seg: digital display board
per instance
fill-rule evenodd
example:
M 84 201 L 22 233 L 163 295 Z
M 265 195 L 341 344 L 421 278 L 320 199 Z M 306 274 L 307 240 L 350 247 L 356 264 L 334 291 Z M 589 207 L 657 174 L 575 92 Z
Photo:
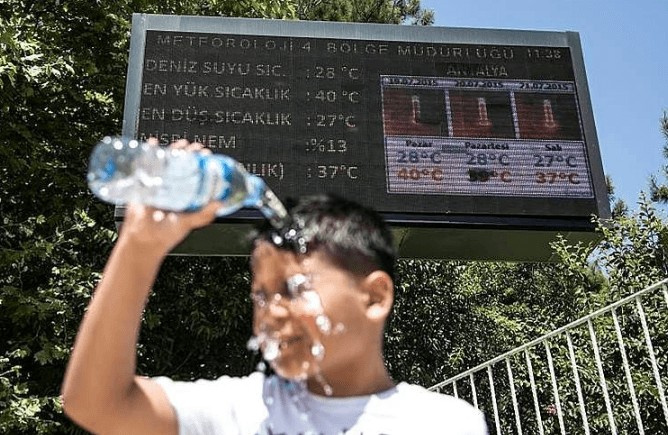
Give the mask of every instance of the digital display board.
M 578 36 L 572 32 L 537 32 L 219 18 L 134 15 L 123 134 L 145 139 L 156 136 L 164 145 L 182 137 L 238 159 L 251 172 L 262 177 L 281 199 L 331 191 L 376 208 L 392 223 L 402 225 L 490 225 L 591 230 L 590 216 L 609 213 Z

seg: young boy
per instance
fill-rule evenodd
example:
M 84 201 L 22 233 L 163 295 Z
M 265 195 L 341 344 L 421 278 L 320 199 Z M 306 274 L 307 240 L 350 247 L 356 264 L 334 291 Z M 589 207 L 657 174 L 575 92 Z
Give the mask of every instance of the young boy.
M 209 224 L 220 204 L 213 203 L 198 213 L 173 214 L 135 205 L 128 207 L 124 225 L 84 319 L 75 344 L 63 384 L 64 411 L 76 422 L 94 433 L 147 434 L 482 434 L 487 432 L 482 414 L 465 402 L 404 383 L 395 384 L 385 368 L 382 350 L 384 324 L 392 308 L 394 251 L 390 233 L 377 214 L 354 203 L 329 195 L 303 199 L 291 212 L 292 224 L 280 231 L 268 227 L 256 236 L 251 256 L 254 340 L 273 369 L 273 376 L 257 372 L 242 378 L 175 382 L 165 378 L 146 379 L 135 375 L 135 350 L 142 311 L 163 257 L 194 228 Z

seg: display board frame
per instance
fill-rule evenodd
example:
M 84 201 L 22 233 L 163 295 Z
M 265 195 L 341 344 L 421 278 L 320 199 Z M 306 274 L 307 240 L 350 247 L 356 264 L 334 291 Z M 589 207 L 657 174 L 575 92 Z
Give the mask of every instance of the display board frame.
M 467 70 L 471 76 L 447 77 L 434 76 L 423 88 L 432 86 L 425 95 L 438 94 L 445 88 L 452 101 L 448 101 L 448 110 L 455 106 L 454 99 L 461 97 L 460 107 L 467 107 L 472 89 L 463 85 L 465 80 L 475 79 L 475 83 L 488 84 L 507 88 L 500 90 L 488 89 L 476 90 L 478 103 L 484 100 L 492 101 L 509 88 L 518 88 L 509 95 L 523 98 L 519 86 L 540 86 L 567 83 L 561 91 L 574 97 L 581 137 L 574 142 L 570 136 L 563 136 L 564 141 L 539 139 L 534 140 L 537 147 L 574 146 L 576 151 L 564 154 L 557 169 L 546 168 L 542 179 L 537 182 L 532 172 L 527 177 L 534 177 L 532 186 L 545 187 L 552 183 L 556 186 L 566 186 L 571 176 L 571 186 L 562 187 L 560 198 L 546 197 L 544 190 L 537 193 L 524 187 L 524 191 L 514 194 L 504 184 L 501 157 L 507 162 L 513 157 L 503 153 L 503 144 L 495 143 L 481 134 L 468 137 L 449 137 L 458 134 L 452 120 L 457 118 L 448 112 L 449 131 L 436 138 L 429 136 L 431 147 L 426 154 L 421 148 L 415 147 L 418 164 L 422 155 L 427 156 L 466 143 L 468 147 L 482 151 L 459 156 L 447 154 L 465 163 L 477 156 L 486 159 L 493 158 L 498 161 L 496 167 L 466 167 L 460 181 L 449 184 L 452 191 L 444 192 L 445 187 L 432 181 L 442 178 L 436 166 L 395 167 L 392 160 L 398 151 L 408 160 L 409 154 L 396 147 L 414 139 L 402 133 L 395 137 L 386 125 L 382 125 L 383 166 L 383 178 L 375 174 L 350 188 L 338 186 L 338 193 L 355 192 L 353 199 L 367 203 L 380 211 L 398 236 L 398 244 L 402 255 L 416 257 L 527 260 L 544 260 L 553 257 L 549 244 L 559 233 L 573 241 L 592 241 L 597 238 L 591 218 L 593 214 L 606 219 L 610 214 L 609 205 L 579 36 L 576 32 L 556 32 L 490 29 L 477 29 L 367 24 L 311 22 L 212 17 L 176 16 L 134 14 L 133 21 L 122 134 L 134 137 L 145 136 L 148 131 L 141 131 L 143 123 L 150 124 L 153 109 L 142 103 L 142 98 L 151 101 L 147 94 L 154 92 L 144 79 L 160 67 L 156 59 L 152 65 L 145 53 L 156 33 L 181 37 L 180 44 L 189 37 L 192 49 L 197 50 L 195 38 L 208 37 L 207 44 L 211 45 L 214 37 L 220 38 L 220 50 L 224 48 L 224 38 L 236 39 L 237 50 L 242 39 L 249 41 L 246 52 L 253 57 L 252 44 L 266 44 L 260 47 L 267 52 L 266 41 L 271 40 L 275 46 L 292 41 L 334 41 L 332 56 L 341 56 L 341 47 L 352 47 L 360 43 L 356 50 L 368 50 L 372 40 L 374 53 L 349 54 L 370 59 L 381 50 L 394 50 L 398 45 L 414 48 L 413 57 L 418 56 L 417 50 L 422 50 L 422 58 L 426 50 L 485 50 L 486 60 L 480 60 L 481 52 L 470 51 L 466 61 L 460 51 L 460 64 L 486 65 L 489 71 Z M 244 244 L 229 238 L 243 239 L 241 235 L 261 217 L 254 210 L 243 210 L 234 215 L 219 219 L 199 237 L 195 233 L 178 248 L 175 253 L 201 255 L 245 255 L 248 251 Z M 549 56 L 553 49 L 570 54 L 571 77 L 565 81 L 554 75 L 542 80 L 510 75 L 490 77 L 492 66 L 504 65 L 503 59 L 494 63 L 492 57 L 504 56 L 503 49 L 535 50 L 535 56 Z M 385 71 L 378 75 L 374 89 L 351 82 L 354 63 L 350 66 L 338 64 L 334 72 L 339 75 L 348 71 L 348 82 L 341 81 L 336 97 L 355 95 L 358 103 L 371 95 L 380 95 L 381 101 L 375 100 L 370 111 L 368 102 L 361 112 L 373 112 L 381 105 L 382 112 L 381 124 L 389 124 L 387 115 L 393 83 L 426 76 Z M 308 171 L 306 183 L 314 183 L 311 191 L 331 191 L 332 185 L 327 185 L 327 167 L 335 167 L 339 173 L 348 171 L 348 182 L 359 181 L 359 170 L 364 174 L 372 171 L 357 163 L 335 164 L 326 159 L 315 159 L 315 166 L 302 165 L 300 170 Z M 420 177 L 424 174 L 431 174 L 432 188 L 418 179 L 417 188 L 422 190 L 419 195 L 409 195 L 411 186 L 397 184 L 397 177 L 392 181 L 390 174 L 401 174 L 403 169 L 406 181 L 411 176 Z M 509 135 L 505 149 L 522 146 L 528 142 L 518 134 L 518 116 L 520 103 L 513 100 L 515 133 Z M 348 128 L 346 139 L 356 136 L 373 137 L 355 142 L 358 147 L 369 146 L 369 142 L 378 142 L 378 127 L 371 133 L 355 128 Z M 325 115 L 321 118 L 290 114 L 291 118 L 276 118 L 277 124 L 288 119 L 289 123 L 331 122 Z M 223 152 L 244 161 L 244 157 L 235 156 L 235 149 L 224 149 L 230 145 L 230 136 L 214 139 L 214 152 Z M 285 67 L 267 64 L 267 68 L 260 70 L 261 62 L 254 62 L 257 72 L 286 76 L 295 72 L 291 69 L 285 75 Z M 373 189 L 383 189 L 390 200 L 365 200 L 362 193 L 366 190 L 374 193 Z M 356 107 L 357 112 L 341 113 L 343 109 L 333 112 L 341 115 L 341 128 L 345 128 L 346 120 L 354 124 L 361 108 Z M 532 165 L 543 162 L 538 151 L 525 152 Z M 282 197 L 297 195 L 279 184 L 274 184 Z M 549 62 L 540 58 L 542 71 L 549 75 Z M 570 156 L 580 172 L 569 168 L 565 161 Z M 117 221 L 122 221 L 123 208 L 116 208 Z M 469 185 L 481 189 L 482 194 L 471 194 Z M 372 114 L 364 122 L 378 122 L 379 117 Z M 295 54 L 287 49 L 280 56 L 284 59 Z M 201 119 L 203 123 L 211 120 L 211 110 L 207 110 L 207 116 Z M 309 137 L 296 137 L 296 143 L 303 144 Z M 318 181 L 318 172 L 323 166 L 325 177 Z M 324 106 L 315 104 L 313 109 L 306 106 L 303 110 L 318 110 Z M 175 38 L 167 39 L 163 36 L 161 40 L 176 45 Z M 167 134 L 162 140 L 167 143 L 175 134 Z M 370 154 L 367 160 L 377 160 L 378 154 Z M 364 68 L 358 68 L 356 74 L 364 74 Z M 180 51 L 179 61 L 187 62 Z M 276 97 L 280 97 L 281 91 L 274 88 Z M 556 164 L 556 154 L 548 155 Z M 219 242 L 211 242 L 214 232 Z M 587 185 L 583 188 L 580 182 L 586 178 Z M 158 121 L 164 121 L 164 109 L 161 118 L 158 113 Z M 228 111 L 228 122 L 235 114 Z M 571 97 L 557 97 L 570 102 Z M 583 149 L 576 157 L 578 145 Z M 455 89 L 461 79 L 462 87 Z M 471 64 L 471 56 L 478 59 Z M 494 182 L 497 190 L 490 190 Z M 334 116 L 333 124 L 340 121 Z M 261 118 L 263 124 L 270 119 Z M 509 69 L 513 66 L 512 62 L 507 64 Z M 249 165 L 251 172 L 256 168 Z M 366 115 L 358 115 L 358 120 Z M 582 189 L 575 193 L 574 188 Z M 294 92 L 287 97 L 294 97 Z

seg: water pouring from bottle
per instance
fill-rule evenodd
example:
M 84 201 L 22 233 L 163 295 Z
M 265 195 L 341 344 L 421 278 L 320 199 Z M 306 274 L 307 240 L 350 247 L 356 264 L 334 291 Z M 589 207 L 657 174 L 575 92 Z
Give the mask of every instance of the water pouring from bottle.
M 198 210 L 211 201 L 218 200 L 224 204 L 218 212 L 218 216 L 228 215 L 244 207 L 255 207 L 277 228 L 283 227 L 288 221 L 288 213 L 279 199 L 260 177 L 249 174 L 241 164 L 228 156 L 207 154 L 175 148 L 166 148 L 122 137 L 106 137 L 96 145 L 91 155 L 87 179 L 91 191 L 102 200 L 117 205 L 123 205 L 134 202 L 169 211 L 191 211 Z

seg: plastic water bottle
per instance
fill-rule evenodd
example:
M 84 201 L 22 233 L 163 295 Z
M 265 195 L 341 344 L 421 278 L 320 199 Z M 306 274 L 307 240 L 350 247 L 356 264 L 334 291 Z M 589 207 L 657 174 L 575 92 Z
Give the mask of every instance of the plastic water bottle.
M 244 207 L 257 207 L 275 226 L 280 227 L 287 216 L 284 206 L 259 176 L 249 174 L 239 162 L 225 155 L 209 155 L 180 149 L 160 147 L 121 137 L 105 137 L 94 149 L 89 160 L 88 184 L 92 192 L 103 201 L 118 205 L 135 202 L 170 211 L 192 211 L 200 209 L 212 200 L 220 200 L 224 205 L 217 211 L 218 216 L 228 215 Z

